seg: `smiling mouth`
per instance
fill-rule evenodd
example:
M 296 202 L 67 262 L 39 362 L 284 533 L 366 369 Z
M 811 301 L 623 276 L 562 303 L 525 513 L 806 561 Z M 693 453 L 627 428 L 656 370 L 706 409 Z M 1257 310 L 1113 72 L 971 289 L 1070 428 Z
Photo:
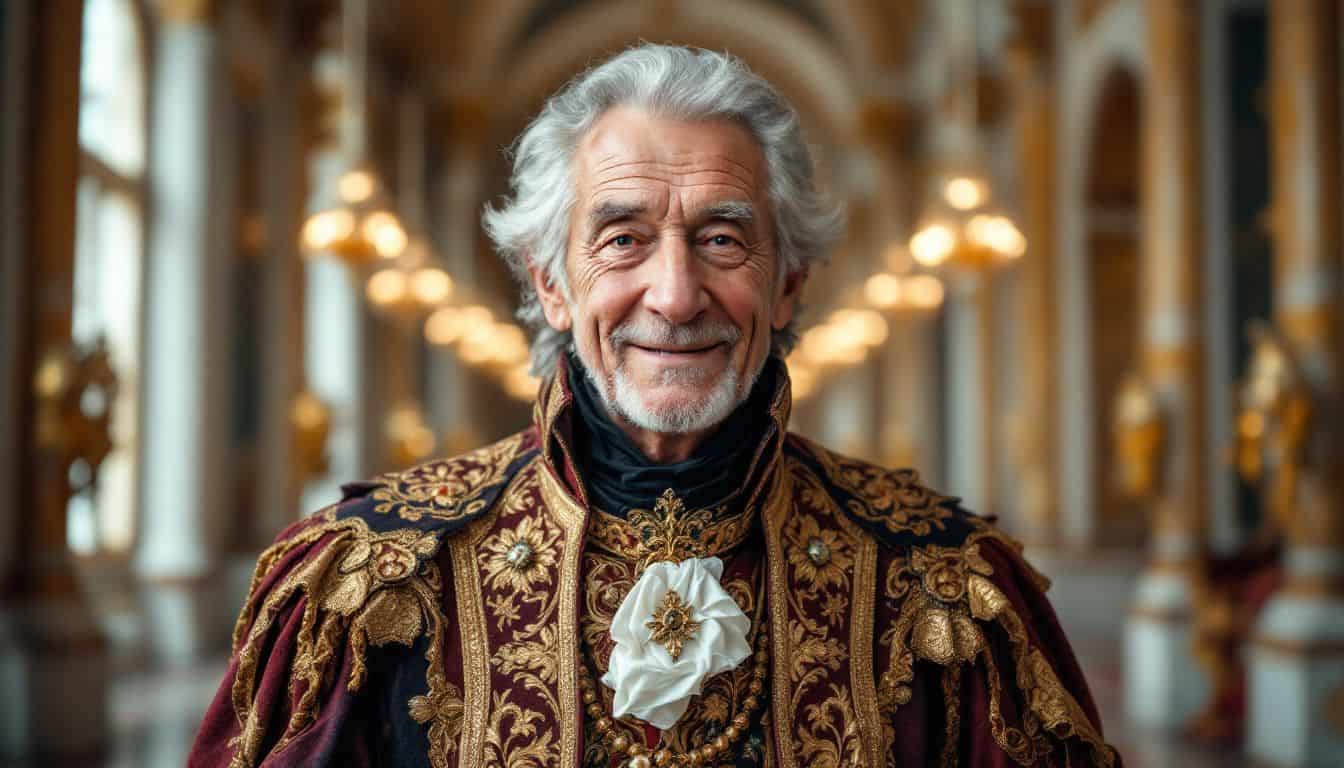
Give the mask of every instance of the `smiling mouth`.
M 724 345 L 723 341 L 705 346 L 690 348 L 666 348 L 650 347 L 632 343 L 630 345 L 640 350 L 654 354 L 671 356 L 692 355 L 700 354 L 714 350 Z

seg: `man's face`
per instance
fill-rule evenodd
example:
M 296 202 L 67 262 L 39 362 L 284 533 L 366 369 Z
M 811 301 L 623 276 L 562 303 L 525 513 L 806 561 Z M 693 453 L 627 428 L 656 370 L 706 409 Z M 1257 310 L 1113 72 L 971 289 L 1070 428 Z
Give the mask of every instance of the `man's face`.
M 576 202 L 571 212 L 566 268 L 571 296 L 567 297 L 534 268 L 532 276 L 550 325 L 572 332 L 577 352 L 608 405 L 638 427 L 656 432 L 695 432 L 715 425 L 746 397 L 770 350 L 772 329 L 782 328 L 792 317 L 803 275 L 780 275 L 763 154 L 747 129 L 728 121 L 686 122 L 656 117 L 635 109 L 615 108 L 600 118 L 580 145 L 573 162 Z

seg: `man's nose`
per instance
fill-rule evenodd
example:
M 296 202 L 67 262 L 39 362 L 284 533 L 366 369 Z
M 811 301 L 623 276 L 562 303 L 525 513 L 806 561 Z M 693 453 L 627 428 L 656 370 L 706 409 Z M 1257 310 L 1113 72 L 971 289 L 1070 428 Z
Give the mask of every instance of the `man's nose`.
M 704 286 L 699 263 L 684 235 L 661 238 L 656 253 L 647 262 L 648 280 L 643 300 L 647 309 L 660 315 L 670 323 L 679 324 L 690 322 L 705 309 L 708 299 Z

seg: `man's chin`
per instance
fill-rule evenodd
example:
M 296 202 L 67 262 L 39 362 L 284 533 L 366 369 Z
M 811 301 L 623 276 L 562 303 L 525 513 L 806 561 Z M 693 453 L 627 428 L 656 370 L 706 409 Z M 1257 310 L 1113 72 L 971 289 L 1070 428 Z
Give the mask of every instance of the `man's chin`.
M 640 428 L 662 433 L 679 434 L 702 431 L 713 427 L 725 419 L 737 405 L 739 399 L 736 376 L 722 374 L 711 381 L 691 387 L 666 384 L 642 388 L 617 376 L 615 404 L 623 417 Z

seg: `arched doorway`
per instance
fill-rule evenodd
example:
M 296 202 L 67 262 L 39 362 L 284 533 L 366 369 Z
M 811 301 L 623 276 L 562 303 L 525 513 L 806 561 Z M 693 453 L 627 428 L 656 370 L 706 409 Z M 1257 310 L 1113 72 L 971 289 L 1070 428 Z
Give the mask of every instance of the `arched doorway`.
M 1092 125 L 1086 182 L 1085 245 L 1091 276 L 1088 287 L 1090 312 L 1090 365 L 1092 377 L 1094 456 L 1098 457 L 1091 470 L 1096 502 L 1095 540 L 1104 547 L 1131 546 L 1140 543 L 1146 526 L 1142 509 L 1121 496 L 1115 477 L 1116 457 L 1111 422 L 1116 393 L 1126 374 L 1135 369 L 1138 348 L 1141 155 L 1141 94 L 1138 79 L 1128 69 L 1116 68 L 1104 79 Z

